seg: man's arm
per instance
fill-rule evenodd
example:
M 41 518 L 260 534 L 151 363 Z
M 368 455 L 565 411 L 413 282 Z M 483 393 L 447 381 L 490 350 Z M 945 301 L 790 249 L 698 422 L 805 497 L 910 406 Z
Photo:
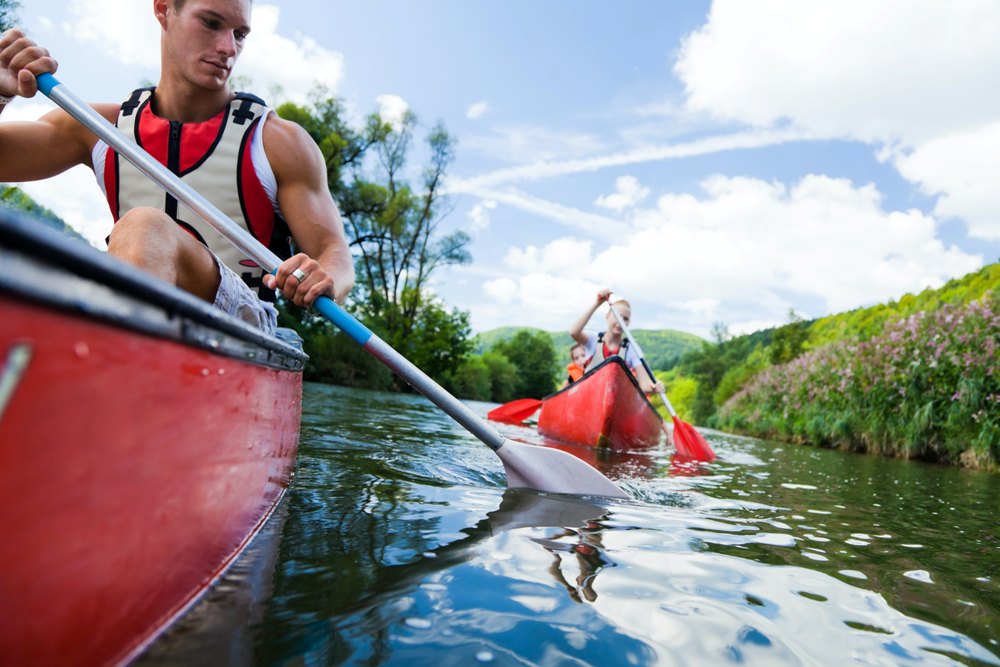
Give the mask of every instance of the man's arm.
M 329 192 L 325 160 L 312 138 L 297 124 L 272 116 L 264 126 L 264 147 L 277 182 L 277 198 L 284 218 L 301 253 L 283 262 L 274 276 L 264 276 L 269 287 L 279 286 L 286 297 L 299 305 L 310 305 L 319 296 L 325 294 L 341 304 L 353 288 L 355 278 L 353 263 L 339 211 Z M 292 275 L 296 268 L 307 274 L 301 283 Z
M 37 121 L 0 123 L 0 182 L 18 182 L 36 180 L 51 177 L 79 164 L 90 165 L 90 151 L 96 141 L 95 136 L 60 109 L 50 112 Z M 54 73 L 58 65 L 48 52 L 27 39 L 20 30 L 12 29 L 0 36 L 0 97 L 11 98 L 16 96 L 33 97 L 37 92 L 36 75 L 46 72 Z M 96 109 L 111 121 L 116 117 L 116 107 L 112 105 L 95 105 Z

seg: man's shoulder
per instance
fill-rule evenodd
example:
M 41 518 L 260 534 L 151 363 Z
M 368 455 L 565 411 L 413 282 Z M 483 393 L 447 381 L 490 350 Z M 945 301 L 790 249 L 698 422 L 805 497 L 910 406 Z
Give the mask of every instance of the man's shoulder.
M 263 139 L 265 143 L 265 149 L 269 151 L 273 149 L 284 150 L 297 146 L 304 146 L 314 142 L 306 130 L 296 122 L 282 118 L 270 109 L 264 128 Z

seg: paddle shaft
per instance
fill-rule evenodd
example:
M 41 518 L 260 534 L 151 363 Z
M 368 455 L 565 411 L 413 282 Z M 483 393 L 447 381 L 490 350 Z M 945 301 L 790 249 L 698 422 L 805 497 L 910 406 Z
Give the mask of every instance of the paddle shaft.
M 113 148 L 157 184 L 184 204 L 265 270 L 273 273 L 281 263 L 280 258 L 261 244 L 244 229 L 234 223 L 214 205 L 194 190 L 135 143 L 129 140 L 114 126 L 50 74 L 46 73 L 37 77 L 39 89 L 74 118 Z M 383 363 L 494 451 L 498 451 L 504 444 L 505 438 L 467 407 L 328 297 L 322 295 L 314 302 L 313 306 L 373 356 Z
M 645 357 L 639 344 L 632 335 L 621 317 L 615 308 L 609 303 L 609 307 L 615 318 L 638 355 L 641 363 L 651 379 L 654 383 L 657 381 L 653 372 L 645 358 Z M 672 418 L 676 418 L 677 414 L 666 395 L 665 391 L 660 390 L 659 395 L 669 412 Z

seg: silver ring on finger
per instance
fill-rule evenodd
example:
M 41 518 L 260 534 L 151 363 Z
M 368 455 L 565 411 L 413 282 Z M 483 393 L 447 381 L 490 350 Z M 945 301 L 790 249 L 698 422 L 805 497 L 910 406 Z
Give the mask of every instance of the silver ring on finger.
M 296 278 L 299 283 L 302 283 L 306 278 L 309 274 L 299 269 L 295 269 L 291 275 Z

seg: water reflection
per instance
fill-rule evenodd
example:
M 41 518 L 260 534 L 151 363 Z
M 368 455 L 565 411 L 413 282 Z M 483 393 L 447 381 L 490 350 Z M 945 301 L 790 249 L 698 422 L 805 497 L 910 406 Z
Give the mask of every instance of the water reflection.
M 500 508 L 487 516 L 493 530 L 504 530 L 529 527 L 550 527 L 560 529 L 543 537 L 530 538 L 553 555 L 553 561 L 547 571 L 563 586 L 574 602 L 592 602 L 597 599 L 594 582 L 600 570 L 614 564 L 605 554 L 602 539 L 603 526 L 600 520 L 608 518 L 609 514 L 605 508 L 576 498 L 549 496 L 525 490 L 508 490 L 504 495 Z M 577 570 L 573 585 L 568 581 L 563 570 L 563 557 L 574 560 Z
M 506 490 L 501 465 L 490 452 L 420 398 L 308 386 L 302 449 L 267 612 L 253 627 L 254 664 L 691 664 L 999 664 L 1000 611 L 998 477 L 711 434 L 718 461 L 690 467 L 672 459 L 669 449 L 623 454 L 581 453 L 637 497 L 634 501 L 591 500 Z M 491 405 L 473 406 L 484 415 Z

